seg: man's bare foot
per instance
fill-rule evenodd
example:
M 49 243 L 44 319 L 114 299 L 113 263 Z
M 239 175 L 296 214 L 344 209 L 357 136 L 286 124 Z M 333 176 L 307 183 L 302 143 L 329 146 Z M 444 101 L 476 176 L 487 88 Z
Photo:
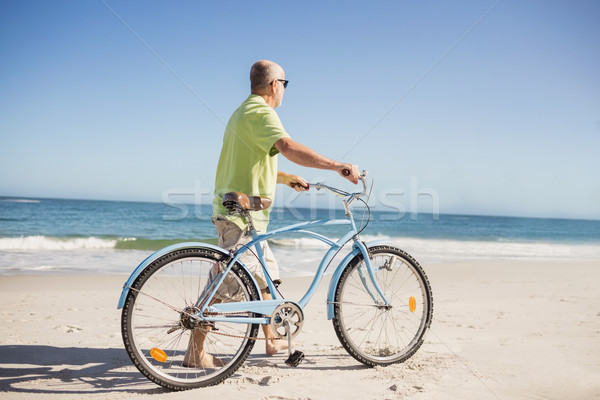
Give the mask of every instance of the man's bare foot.
M 269 355 L 274 355 L 281 351 L 289 349 L 288 348 L 288 341 L 286 340 L 268 339 L 270 340 L 266 340 L 266 353 Z
M 187 353 L 182 364 L 186 368 L 215 368 L 225 366 L 224 362 L 220 359 L 209 354 L 203 351 L 200 356 L 194 356 L 188 357 Z

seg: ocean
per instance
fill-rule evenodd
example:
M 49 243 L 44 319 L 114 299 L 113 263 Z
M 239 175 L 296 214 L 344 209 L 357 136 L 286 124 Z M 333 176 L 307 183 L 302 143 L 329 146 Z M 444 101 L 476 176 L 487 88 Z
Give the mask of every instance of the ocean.
M 205 241 L 216 243 L 216 233 L 210 219 L 212 207 L 208 205 L 179 204 L 175 206 L 159 203 L 0 197 L 0 275 L 39 274 L 78 274 L 89 273 L 128 274 L 153 251 L 174 243 L 186 241 Z M 422 265 L 463 261 L 502 260 L 558 261 L 565 260 L 600 260 L 600 221 L 432 214 L 404 215 L 372 210 L 371 220 L 361 236 L 364 240 L 385 239 L 413 255 Z M 282 276 L 301 276 L 312 275 L 327 248 L 319 240 L 303 237 L 287 236 L 271 241 L 271 246 L 280 266 Z M 343 218 L 343 210 L 306 209 L 298 208 L 293 210 L 275 209 L 272 213 L 270 229 L 313 219 Z M 336 238 L 343 233 L 344 227 L 333 226 L 319 229 L 320 233 Z M 353 211 L 359 225 L 363 215 L 362 210 L 357 208 Z

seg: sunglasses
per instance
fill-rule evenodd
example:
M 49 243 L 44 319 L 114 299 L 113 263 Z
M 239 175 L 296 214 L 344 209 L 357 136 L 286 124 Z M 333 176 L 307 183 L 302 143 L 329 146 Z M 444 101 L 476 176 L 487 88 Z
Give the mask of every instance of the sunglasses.
M 275 79 L 278 81 L 283 82 L 283 86 L 285 90 L 286 89 L 288 85 L 289 81 L 287 80 L 279 79 Z

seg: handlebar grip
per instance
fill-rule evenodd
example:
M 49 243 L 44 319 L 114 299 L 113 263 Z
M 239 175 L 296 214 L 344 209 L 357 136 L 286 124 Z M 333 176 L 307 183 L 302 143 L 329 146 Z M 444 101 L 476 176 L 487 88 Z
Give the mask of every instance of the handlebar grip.
M 303 185 L 297 182 L 292 182 L 294 183 L 290 183 L 290 186 L 293 188 L 300 187 L 308 189 L 310 188 L 310 184 L 306 186 Z
M 343 169 L 342 171 L 342 175 L 345 176 L 349 176 L 351 172 L 349 169 Z

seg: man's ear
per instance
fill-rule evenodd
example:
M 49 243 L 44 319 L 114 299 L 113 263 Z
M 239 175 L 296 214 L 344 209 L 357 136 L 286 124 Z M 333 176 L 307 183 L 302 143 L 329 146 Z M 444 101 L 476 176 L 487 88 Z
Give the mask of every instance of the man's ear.
M 270 92 L 271 94 L 275 94 L 278 88 L 277 89 L 277 85 L 278 81 L 275 79 L 273 79 L 269 86 L 270 88 Z

